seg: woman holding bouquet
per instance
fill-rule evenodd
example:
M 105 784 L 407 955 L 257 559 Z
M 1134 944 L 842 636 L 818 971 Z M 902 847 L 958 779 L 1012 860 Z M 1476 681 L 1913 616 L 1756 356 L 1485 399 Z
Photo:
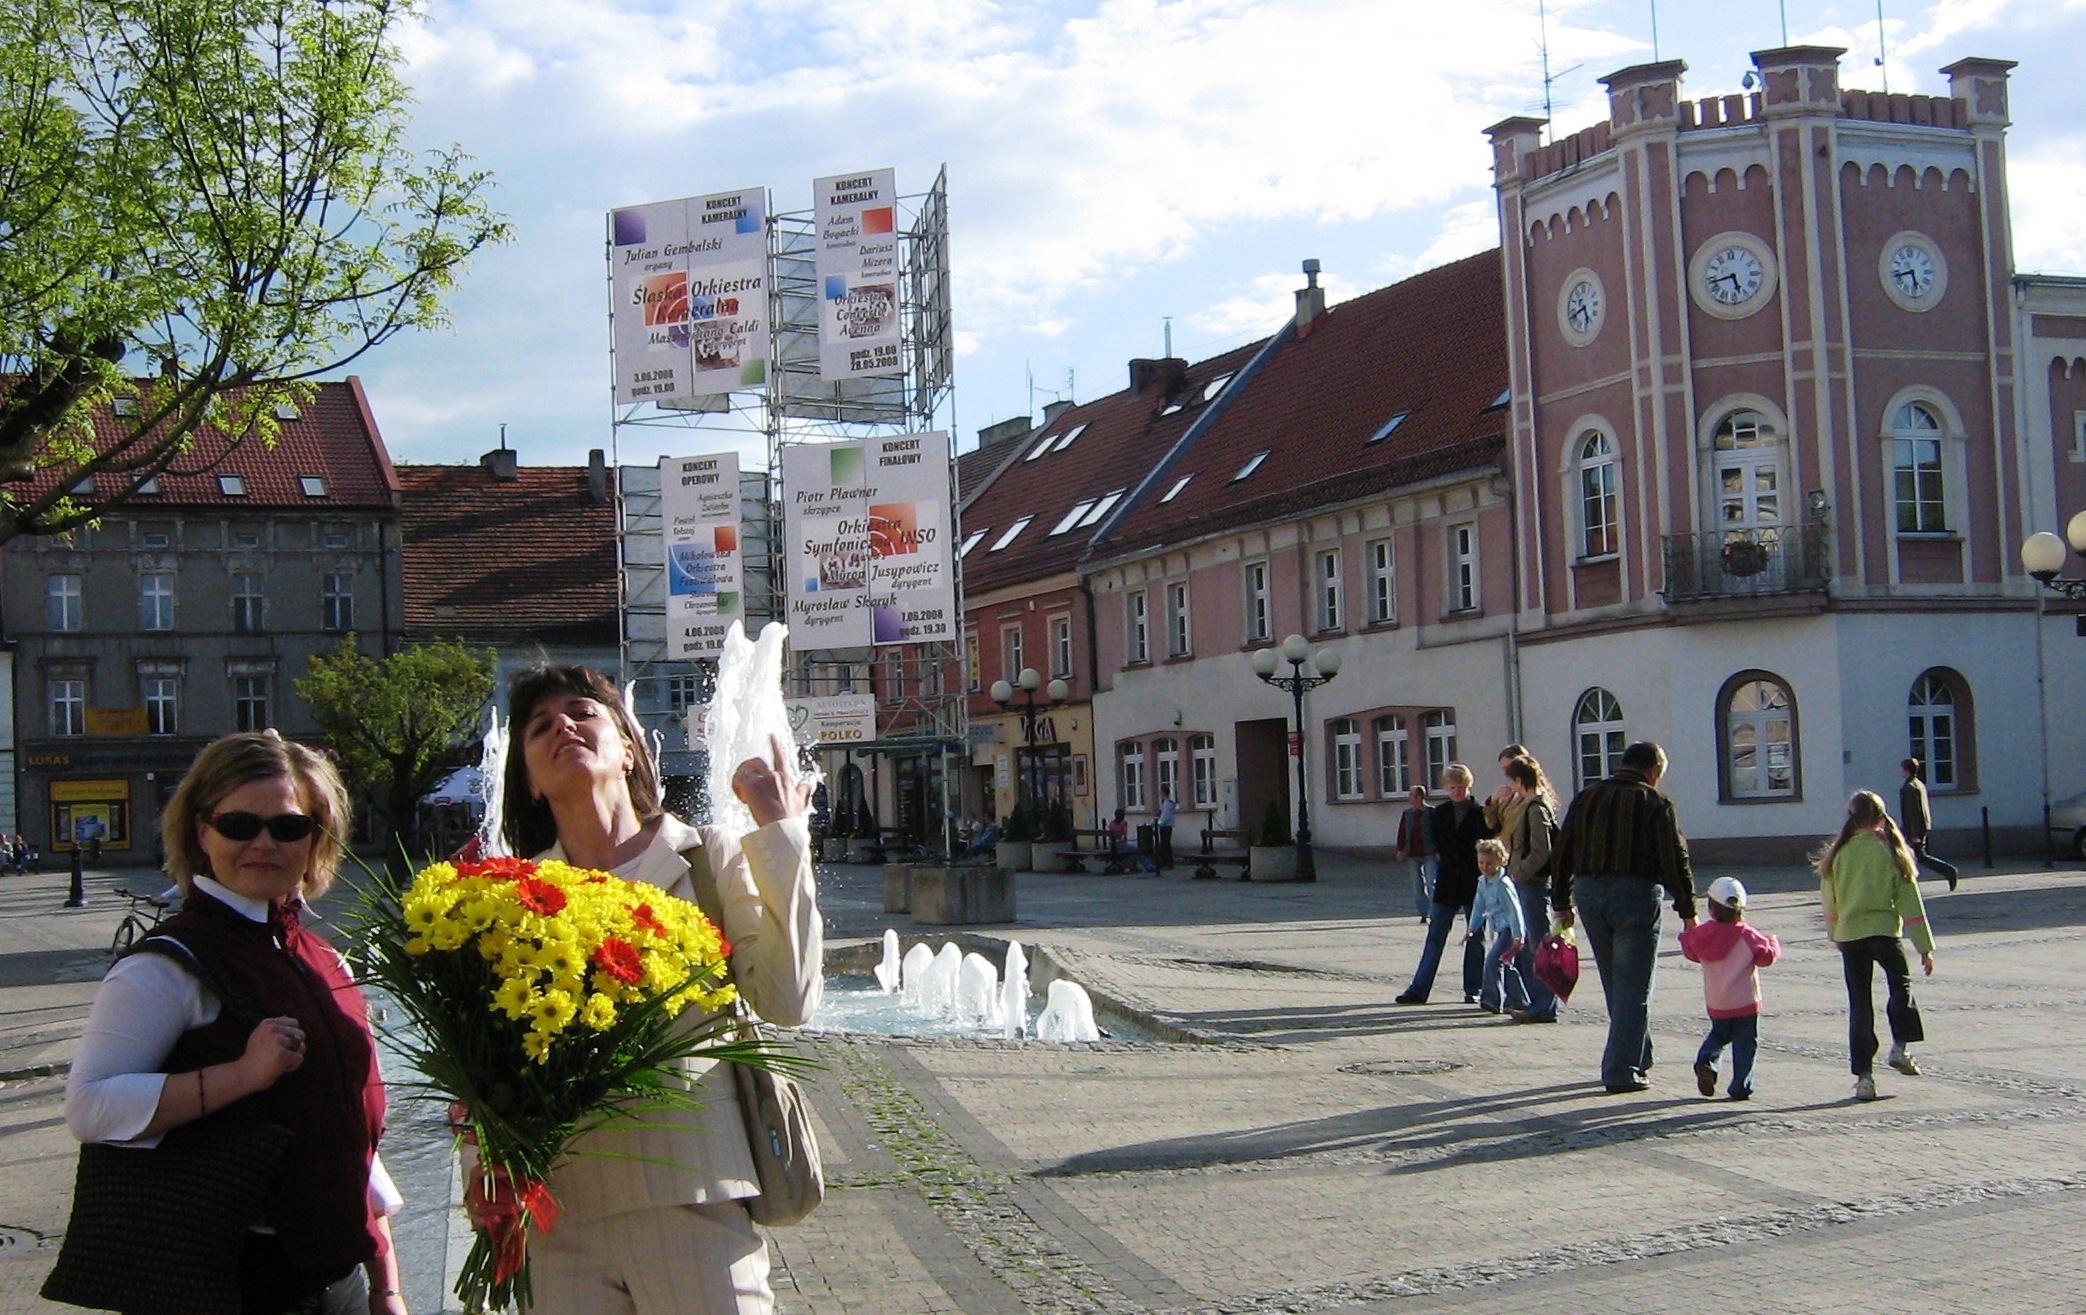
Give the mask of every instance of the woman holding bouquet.
M 183 908 L 139 949 L 115 964 L 98 989 L 68 1082 L 65 1119 L 78 1140 L 150 1148 L 172 1130 L 206 1118 L 280 1125 L 294 1134 L 266 1200 L 254 1204 L 253 1226 L 239 1251 L 237 1276 L 243 1314 L 404 1315 L 387 1214 L 401 1202 L 374 1154 L 384 1117 L 384 1091 L 362 999 L 335 948 L 299 922 L 306 901 L 325 892 L 336 876 L 349 826 L 347 790 L 327 759 L 270 731 L 226 736 L 201 751 L 161 815 L 168 869 L 185 893 Z M 201 977 L 225 987 L 225 1001 Z
M 503 781 L 504 835 L 512 851 L 646 882 L 703 906 L 729 941 L 731 977 L 748 1006 L 771 1023 L 797 1026 L 812 1016 L 822 989 L 822 931 L 809 845 L 809 788 L 797 780 L 786 747 L 777 742 L 772 761 L 750 759 L 737 768 L 733 786 L 758 826 L 744 838 L 692 827 L 659 808 L 657 767 L 610 681 L 588 668 L 562 666 L 521 671 L 510 683 L 509 709 L 514 736 Z M 699 1109 L 656 1111 L 581 1136 L 548 1184 L 561 1210 L 554 1228 L 529 1242 L 533 1306 L 560 1315 L 749 1315 L 773 1311 L 766 1247 L 741 1202 L 759 1191 L 730 1074 L 712 1061 L 687 1064 Z

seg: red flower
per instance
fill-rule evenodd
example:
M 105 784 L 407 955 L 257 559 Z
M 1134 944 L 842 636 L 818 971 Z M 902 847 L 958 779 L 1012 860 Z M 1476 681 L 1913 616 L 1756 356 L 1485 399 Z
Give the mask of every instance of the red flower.
M 667 929 L 659 920 L 649 904 L 639 904 L 632 909 L 633 920 L 637 926 L 655 935 L 663 936 L 667 934 Z
M 563 909 L 567 902 L 567 897 L 563 891 L 553 884 L 539 880 L 531 876 L 524 876 L 517 883 L 519 901 L 527 910 L 546 915 L 555 915 Z
M 516 880 L 533 876 L 538 867 L 533 861 L 512 857 L 493 857 L 483 859 L 459 861 L 456 866 L 459 877 L 483 877 L 499 880 Z
M 635 984 L 643 978 L 642 963 L 639 951 L 629 943 L 614 937 L 606 937 L 591 957 L 591 961 L 601 970 L 624 984 Z

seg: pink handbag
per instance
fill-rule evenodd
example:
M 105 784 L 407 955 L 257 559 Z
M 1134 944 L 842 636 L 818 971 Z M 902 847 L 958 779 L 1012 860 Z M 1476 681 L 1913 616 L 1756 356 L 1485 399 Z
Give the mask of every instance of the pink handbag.
M 1562 933 L 1554 932 L 1543 939 L 1538 946 L 1534 958 L 1534 974 L 1562 1001 L 1567 1001 L 1579 978 L 1579 956 L 1569 928 Z

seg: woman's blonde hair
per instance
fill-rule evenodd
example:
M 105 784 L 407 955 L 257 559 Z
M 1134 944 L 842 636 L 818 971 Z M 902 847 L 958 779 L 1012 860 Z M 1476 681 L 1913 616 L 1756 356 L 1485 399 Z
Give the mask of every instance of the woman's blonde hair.
M 211 875 L 208 856 L 197 838 L 197 823 L 228 795 L 251 782 L 285 778 L 294 781 L 301 806 L 318 824 L 311 843 L 310 864 L 299 892 L 308 900 L 317 898 L 331 886 L 345 854 L 351 811 L 347 790 L 335 766 L 317 751 L 283 739 L 273 731 L 231 734 L 208 745 L 197 756 L 161 814 L 160 825 L 168 874 L 188 893 L 195 875 Z
M 1911 881 L 1916 877 L 1916 860 L 1901 831 L 1891 818 L 1881 797 L 1872 791 L 1860 790 L 1851 797 L 1847 806 L 1847 817 L 1836 836 L 1815 860 L 1821 878 L 1829 878 L 1834 860 L 1842 848 L 1861 831 L 1878 831 L 1892 854 L 1894 862 L 1904 880 Z
M 1441 778 L 1444 786 L 1459 783 L 1469 787 L 1474 781 L 1474 775 L 1467 766 L 1459 762 L 1451 762 L 1442 769 Z

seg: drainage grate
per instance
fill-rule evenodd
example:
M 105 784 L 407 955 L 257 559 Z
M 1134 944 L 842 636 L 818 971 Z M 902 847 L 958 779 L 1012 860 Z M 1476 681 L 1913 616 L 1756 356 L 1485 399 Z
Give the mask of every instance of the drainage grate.
M 1466 1067 L 1464 1063 L 1438 1059 L 1415 1058 L 1411 1059 L 1366 1061 L 1340 1066 L 1338 1071 L 1351 1074 L 1381 1076 L 1419 1076 L 1444 1074 Z
M 42 1235 L 30 1230 L 0 1224 L 0 1260 L 24 1257 L 39 1248 L 43 1241 Z

